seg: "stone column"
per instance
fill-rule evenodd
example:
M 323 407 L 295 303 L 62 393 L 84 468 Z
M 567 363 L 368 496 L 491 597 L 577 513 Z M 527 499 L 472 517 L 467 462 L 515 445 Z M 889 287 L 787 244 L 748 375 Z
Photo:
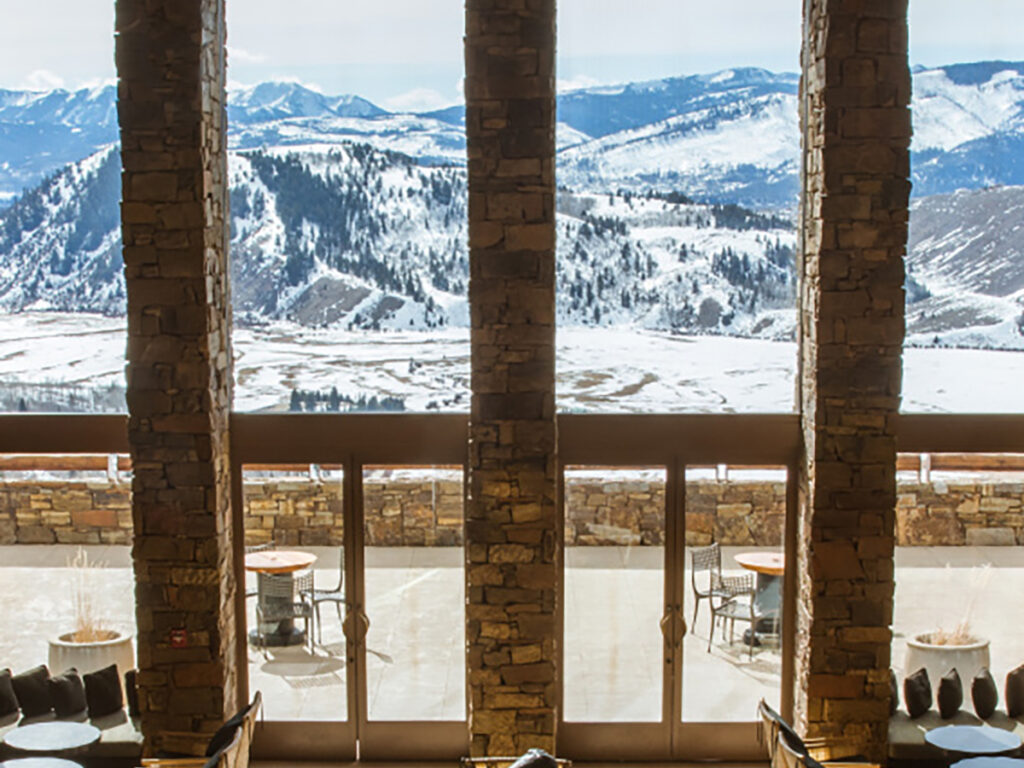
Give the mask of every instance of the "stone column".
M 122 225 L 128 311 L 128 382 L 129 432 L 133 465 L 133 505 L 140 700 L 147 753 L 159 748 L 161 730 L 203 732 L 215 729 L 237 702 L 238 659 L 236 649 L 228 423 L 231 395 L 230 313 L 227 282 L 228 268 L 224 94 L 224 0 L 117 0 L 116 45 L 123 172 Z
M 475 755 L 517 754 L 532 746 L 554 750 L 556 713 L 555 646 L 556 550 L 556 429 L 554 407 L 555 228 L 554 145 L 554 0 L 468 0 L 466 47 L 466 127 L 468 147 L 472 392 L 467 520 L 467 636 L 472 750 Z
M 893 599 L 896 427 L 900 398 L 904 308 L 903 284 L 909 196 L 910 78 L 907 61 L 907 0 L 805 0 L 801 110 L 803 137 L 803 176 L 800 317 L 800 401 L 805 450 L 800 487 L 799 551 L 795 720 L 810 735 L 844 735 L 874 760 L 884 759 L 888 718 L 888 685 Z

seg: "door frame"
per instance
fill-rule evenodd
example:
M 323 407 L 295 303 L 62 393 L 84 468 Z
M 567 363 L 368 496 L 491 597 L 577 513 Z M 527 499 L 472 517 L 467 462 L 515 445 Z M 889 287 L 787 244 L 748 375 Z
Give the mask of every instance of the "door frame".
M 564 466 L 657 466 L 666 468 L 665 581 L 663 604 L 666 616 L 675 611 L 681 615 L 684 591 L 685 497 L 685 466 L 715 464 L 786 466 L 787 470 L 786 520 L 784 528 L 784 550 L 790 562 L 796 564 L 796 471 L 800 444 L 799 417 L 794 414 L 750 415 L 564 415 L 559 417 L 559 542 L 564 541 Z M 682 637 L 672 632 L 664 656 L 663 722 L 659 723 L 580 723 L 564 722 L 562 675 L 558 688 L 558 753 L 578 760 L 760 760 L 763 756 L 756 734 L 756 718 L 752 705 L 749 722 L 682 722 Z M 784 582 L 781 688 L 781 709 L 784 716 L 792 716 L 796 567 L 787 568 Z M 559 669 L 564 669 L 564 558 L 560 558 L 558 611 Z
M 363 553 L 362 466 L 378 464 L 460 465 L 465 469 L 467 458 L 465 414 L 233 414 L 231 420 L 231 451 L 236 579 L 243 578 L 244 532 L 242 469 L 244 464 L 340 464 L 344 466 L 343 519 L 348 533 L 345 537 L 346 625 L 347 632 L 346 687 L 348 714 L 346 721 L 266 721 L 259 723 L 252 753 L 256 759 L 356 760 L 455 759 L 468 753 L 469 738 L 467 721 L 368 722 L 366 716 L 366 667 L 364 633 L 354 626 L 356 615 L 364 610 Z M 248 648 L 244 622 L 237 622 L 238 659 L 247 659 Z M 248 674 L 239 674 L 238 683 L 240 700 L 249 700 Z M 236 591 L 236 615 L 245 616 L 244 590 Z

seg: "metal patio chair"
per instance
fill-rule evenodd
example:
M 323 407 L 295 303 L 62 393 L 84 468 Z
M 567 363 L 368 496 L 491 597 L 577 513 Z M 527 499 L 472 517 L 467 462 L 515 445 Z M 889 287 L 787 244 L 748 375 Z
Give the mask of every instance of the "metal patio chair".
M 756 635 L 756 622 L 760 618 L 755 599 L 755 580 L 753 574 L 744 574 L 737 576 L 721 576 L 721 594 L 722 602 L 717 605 L 711 600 L 712 620 L 712 630 L 709 634 L 708 649 L 710 653 L 715 619 L 723 619 L 722 625 L 723 639 L 725 638 L 725 620 L 729 620 L 729 644 L 734 642 L 734 628 L 736 620 L 749 622 L 750 628 L 747 638 L 749 657 L 752 658 L 754 646 L 757 642 Z
M 695 628 L 701 600 L 707 599 L 711 605 L 712 615 L 709 637 L 713 634 L 714 626 L 714 613 L 716 600 L 722 600 L 728 597 L 722 585 L 721 552 L 720 545 L 716 541 L 708 546 L 689 548 L 691 564 L 691 583 L 695 598 L 693 624 Z
M 317 629 L 317 640 L 322 646 L 322 623 L 320 611 L 320 604 L 324 602 L 334 602 L 339 622 L 344 623 L 341 606 L 346 604 L 344 588 L 344 568 L 345 554 L 343 545 L 339 550 L 339 572 L 337 586 L 332 588 L 319 589 L 312 587 L 303 593 L 304 599 L 308 599 L 314 610 Z

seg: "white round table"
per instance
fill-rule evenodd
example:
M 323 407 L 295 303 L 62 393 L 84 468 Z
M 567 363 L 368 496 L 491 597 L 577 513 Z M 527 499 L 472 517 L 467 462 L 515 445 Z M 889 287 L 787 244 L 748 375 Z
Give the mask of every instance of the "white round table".
M 82 768 L 81 764 L 73 761 L 62 758 L 48 757 L 30 757 L 28 758 L 20 758 L 8 760 L 4 762 L 0 762 L 0 768 Z
M 975 757 L 966 758 L 952 764 L 951 768 L 1024 768 L 1024 759 L 1004 756 L 979 756 Z
M 994 755 L 1014 750 L 1021 746 L 1021 738 L 1013 732 L 989 726 L 961 725 L 949 725 L 927 731 L 924 738 L 927 742 L 947 752 L 960 753 L 973 756 Z
M 14 749 L 25 752 L 56 753 L 83 748 L 99 740 L 101 733 L 99 729 L 86 723 L 59 721 L 51 721 L 15 727 L 4 736 L 4 742 Z

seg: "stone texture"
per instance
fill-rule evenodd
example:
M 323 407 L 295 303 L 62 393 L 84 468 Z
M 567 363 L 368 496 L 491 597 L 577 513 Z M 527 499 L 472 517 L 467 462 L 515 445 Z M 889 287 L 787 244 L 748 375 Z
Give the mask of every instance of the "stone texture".
M 555 114 L 554 83 L 555 8 L 553 0 L 468 0 L 466 18 L 466 125 L 468 158 L 472 391 L 467 519 L 467 630 L 471 749 L 474 755 L 520 754 L 533 746 L 554 751 L 556 712 L 555 645 L 555 609 L 557 565 L 556 426 L 554 407 L 555 228 L 554 143 Z M 523 648 L 532 648 L 529 662 L 524 661 Z
M 799 484 L 798 556 L 798 593 L 795 680 L 816 680 L 822 675 L 841 675 L 850 681 L 840 687 L 795 685 L 794 717 L 799 728 L 812 736 L 842 734 L 872 760 L 884 760 L 886 753 L 896 491 L 896 417 L 899 410 L 904 313 L 903 281 L 909 193 L 910 75 L 907 65 L 907 0 L 809 0 L 804 5 L 801 96 L 803 163 L 800 265 L 800 405 L 805 452 Z M 843 609 L 836 611 L 831 595 L 844 595 Z
M 140 702 L 146 753 L 159 749 L 161 730 L 211 732 L 238 703 L 238 671 L 245 663 L 236 656 L 234 552 L 228 449 L 228 417 L 231 400 L 230 304 L 228 294 L 223 0 L 118 0 L 116 7 L 116 58 L 119 80 L 118 110 L 122 147 L 122 229 L 128 309 L 127 394 L 131 451 Z M 182 686 L 183 672 L 200 663 L 207 672 L 199 685 Z M 171 648 L 170 630 L 186 629 L 187 647 Z
M 133 534 L 130 486 L 99 480 L 0 481 L 0 544 L 29 543 L 131 544 Z M 899 483 L 896 513 L 896 546 L 1003 546 L 1024 544 L 1024 484 L 1009 482 L 973 482 L 966 477 L 954 481 Z M 642 478 L 624 481 L 566 479 L 565 546 L 664 545 L 665 482 Z M 462 482 L 458 480 L 377 479 L 369 475 L 364 481 L 366 536 L 370 546 L 463 546 Z M 280 546 L 342 546 L 344 531 L 340 483 L 323 481 L 263 479 L 246 482 L 243 488 L 245 544 L 275 543 Z M 784 521 L 786 489 L 782 481 L 689 480 L 686 491 L 686 545 L 699 547 L 716 541 L 725 546 L 780 546 Z M 523 522 L 535 519 L 533 507 L 517 515 Z M 861 552 L 874 545 L 865 540 L 860 543 Z

